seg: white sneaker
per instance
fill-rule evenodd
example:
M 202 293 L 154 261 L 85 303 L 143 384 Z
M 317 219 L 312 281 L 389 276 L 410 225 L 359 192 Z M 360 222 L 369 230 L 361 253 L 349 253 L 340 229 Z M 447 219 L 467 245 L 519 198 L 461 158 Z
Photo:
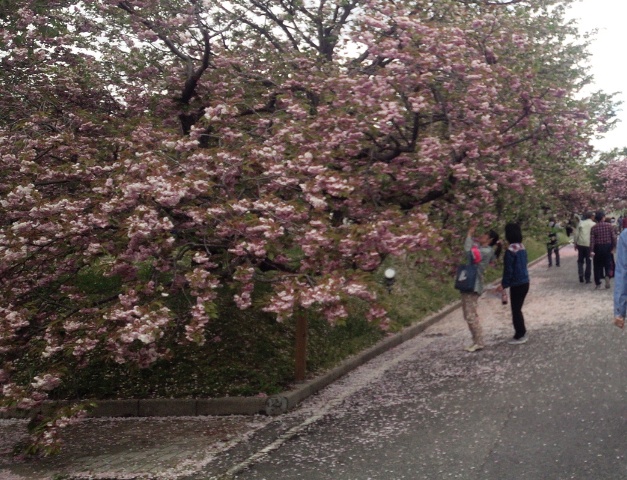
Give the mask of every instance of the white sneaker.
M 475 352 L 480 350 L 484 348 L 484 346 L 483 345 L 473 344 L 465 348 L 466 351 L 471 352 Z
M 516 339 L 515 338 L 509 341 L 508 340 L 508 344 L 513 345 L 518 345 L 526 343 L 528 340 L 528 336 L 525 334 L 523 337 Z

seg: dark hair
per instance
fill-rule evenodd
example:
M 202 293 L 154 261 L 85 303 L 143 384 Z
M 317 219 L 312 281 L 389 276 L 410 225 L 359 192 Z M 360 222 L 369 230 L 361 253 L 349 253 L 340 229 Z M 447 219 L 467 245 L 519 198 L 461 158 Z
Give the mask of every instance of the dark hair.
M 591 213 L 593 212 L 587 211 L 583 214 L 583 220 L 592 218 L 593 214 Z
M 510 244 L 515 243 L 522 243 L 523 237 L 520 225 L 517 223 L 508 223 L 505 227 L 505 235 L 506 239 Z
M 496 246 L 495 253 L 495 257 L 498 259 L 500 256 L 502 249 L 502 245 L 499 241 L 499 236 L 497 232 L 495 230 L 491 229 L 488 234 L 491 240 L 490 245 L 492 247 Z
M 600 221 L 605 217 L 605 215 L 604 211 L 600 210 L 595 213 L 595 221 L 599 222 Z

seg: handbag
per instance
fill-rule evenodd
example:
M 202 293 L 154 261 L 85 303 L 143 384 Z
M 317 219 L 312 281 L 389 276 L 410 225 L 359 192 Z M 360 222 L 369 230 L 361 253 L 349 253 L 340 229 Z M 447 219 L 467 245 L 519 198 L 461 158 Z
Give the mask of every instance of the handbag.
M 458 266 L 455 281 L 454 288 L 463 293 L 471 293 L 475 291 L 475 285 L 478 273 L 478 269 L 477 265 L 473 263 L 473 258 L 471 253 L 469 251 L 468 257 L 468 261 L 466 264 Z

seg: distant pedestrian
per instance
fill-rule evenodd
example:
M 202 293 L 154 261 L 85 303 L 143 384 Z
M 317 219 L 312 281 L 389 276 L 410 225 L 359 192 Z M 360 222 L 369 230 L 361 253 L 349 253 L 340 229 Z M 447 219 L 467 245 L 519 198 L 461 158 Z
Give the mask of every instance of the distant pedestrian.
M 472 338 L 473 343 L 465 349 L 472 353 L 484 348 L 483 332 L 477 310 L 479 297 L 484 290 L 483 279 L 484 272 L 493 258 L 494 254 L 491 245 L 492 239 L 488 233 L 484 233 L 474 238 L 475 229 L 475 225 L 471 225 L 468 230 L 464 245 L 464 251 L 467 253 L 477 249 L 481 259 L 477 262 L 478 273 L 473 292 L 467 293 L 461 293 L 461 298 L 463 314 L 469 328 Z
M 519 224 L 515 223 L 508 223 L 505 228 L 505 236 L 509 245 L 504 255 L 504 261 L 503 276 L 498 289 L 501 290 L 508 288 L 510 289 L 510 302 L 515 335 L 508 343 L 514 345 L 526 343 L 528 339 L 522 308 L 527 294 L 529 290 L 530 280 L 527 265 L 528 259 L 526 250 L 522 242 L 523 238 L 522 232 Z
M 565 228 L 566 235 L 570 240 L 571 235 L 573 234 L 573 229 L 572 222 L 573 221 L 569 220 L 568 221 Z
M 616 245 L 616 239 L 612 225 L 605 221 L 605 213 L 601 210 L 596 212 L 595 216 L 596 224 L 591 228 L 590 237 L 590 245 L 591 255 L 593 256 L 595 289 L 599 289 L 601 285 L 601 280 L 605 280 L 605 288 L 610 289 L 610 271 L 612 267 L 612 255 Z
M 571 237 L 573 233 L 574 232 L 578 222 L 577 216 L 573 213 L 570 217 L 566 223 L 566 237 L 567 235 L 569 241 L 571 241 Z
M 585 283 L 590 283 L 591 275 L 590 237 L 590 232 L 595 223 L 591 218 L 593 213 L 586 211 L 583 215 L 583 219 L 578 224 L 575 231 L 574 242 L 575 248 L 578 253 L 578 258 L 577 263 L 578 267 L 579 281 L 583 283 L 585 277 Z
M 617 240 L 618 236 L 621 233 L 616 220 L 613 216 L 609 221 L 607 217 L 605 221 L 610 223 L 612 227 L 614 235 L 615 240 Z M 610 279 L 614 278 L 615 264 L 615 260 L 614 255 L 615 247 L 610 256 L 610 265 L 609 269 L 607 273 Z
M 625 318 L 627 311 L 627 228 L 621 232 L 617 242 L 615 262 L 615 273 L 614 296 L 614 322 L 617 327 L 624 328 L 625 322 Z
M 548 225 L 547 244 L 547 249 L 548 267 L 552 267 L 552 258 L 554 253 L 555 259 L 555 263 L 556 267 L 560 267 L 560 260 L 558 238 L 558 233 L 559 229 L 554 217 L 550 217 Z

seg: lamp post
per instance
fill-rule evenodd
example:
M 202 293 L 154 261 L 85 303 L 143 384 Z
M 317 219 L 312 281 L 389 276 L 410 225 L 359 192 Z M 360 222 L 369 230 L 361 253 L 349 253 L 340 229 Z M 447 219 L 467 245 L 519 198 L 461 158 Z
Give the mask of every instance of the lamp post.
M 384 281 L 388 291 L 388 293 L 391 293 L 392 288 L 395 282 L 395 277 L 396 273 L 395 269 L 391 268 L 387 268 L 384 272 L 385 281 L 384 279 Z

